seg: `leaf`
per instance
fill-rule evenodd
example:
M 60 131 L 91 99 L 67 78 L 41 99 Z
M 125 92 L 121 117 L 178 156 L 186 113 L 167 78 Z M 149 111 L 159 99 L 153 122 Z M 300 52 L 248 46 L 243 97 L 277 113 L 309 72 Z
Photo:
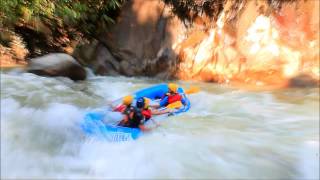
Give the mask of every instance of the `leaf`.
M 102 14 L 102 19 L 106 22 L 111 23 L 115 23 L 115 21 L 111 18 L 108 16 L 104 14 L 103 16 Z

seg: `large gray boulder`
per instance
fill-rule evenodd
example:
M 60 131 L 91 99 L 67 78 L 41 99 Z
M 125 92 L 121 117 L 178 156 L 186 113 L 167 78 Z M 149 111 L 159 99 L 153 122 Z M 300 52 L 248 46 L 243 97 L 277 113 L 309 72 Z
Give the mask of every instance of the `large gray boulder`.
M 61 53 L 50 53 L 52 54 L 45 55 L 40 57 L 34 58 L 29 61 L 29 64 L 27 70 L 28 72 L 43 76 L 60 76 L 67 77 L 73 80 L 85 80 L 86 78 L 86 72 L 84 68 L 71 56 L 67 54 Z
M 174 17 L 169 13 L 163 2 L 156 0 L 135 0 L 125 3 L 120 14 L 119 21 L 114 26 L 110 27 L 109 31 L 99 39 L 102 42 L 107 46 L 113 56 L 120 61 L 120 73 L 129 76 L 141 75 L 146 76 L 155 76 L 165 78 L 171 76 L 171 71 L 176 63 L 176 55 L 172 48 L 172 42 L 175 41 L 175 36 L 172 32 L 172 28 L 175 27 L 176 31 L 180 28 L 180 24 L 174 21 Z
M 92 69 L 94 73 L 101 75 L 119 75 L 120 66 L 119 62 L 110 52 L 103 44 L 95 40 L 88 44 L 84 44 L 78 45 L 78 47 L 74 50 L 73 54 L 74 58 L 75 56 L 80 63 Z
M 97 40 L 87 44 L 82 44 L 77 47 L 73 54 L 81 63 L 92 69 L 94 73 L 102 75 L 112 75 L 141 76 L 150 76 L 167 79 L 171 77 L 175 70 L 177 62 L 176 55 L 172 48 L 172 43 L 177 41 L 180 37 L 180 29 L 184 30 L 183 24 L 169 12 L 169 7 L 165 6 L 163 2 L 158 0 L 133 0 L 126 2 L 123 6 L 117 23 L 110 27 L 107 32 L 102 33 Z

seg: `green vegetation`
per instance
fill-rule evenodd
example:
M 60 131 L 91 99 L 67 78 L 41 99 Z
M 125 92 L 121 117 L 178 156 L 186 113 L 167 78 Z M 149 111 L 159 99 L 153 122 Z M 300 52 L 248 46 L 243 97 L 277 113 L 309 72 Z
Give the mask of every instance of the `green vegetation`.
M 192 22 L 194 18 L 200 15 L 205 14 L 210 17 L 217 18 L 219 14 L 223 9 L 224 3 L 225 5 L 226 0 L 163 0 L 166 4 L 172 7 L 172 12 L 177 15 L 180 19 L 190 21 Z
M 40 22 L 45 24 L 51 28 L 61 28 L 67 30 L 76 30 L 88 36 L 94 36 L 98 33 L 96 29 L 104 29 L 114 22 L 118 12 L 124 0 L 0 0 L 0 28 L 5 27 L 8 29 L 12 28 L 18 24 L 34 26 L 36 24 Z
M 232 4 L 231 10 L 239 9 L 241 5 L 241 3 L 245 3 L 249 1 L 243 0 L 161 0 L 167 5 L 171 6 L 172 10 L 173 13 L 178 16 L 181 20 L 186 21 L 192 22 L 197 16 L 206 15 L 212 18 L 216 21 L 219 15 L 223 10 L 228 1 L 233 3 Z M 265 0 L 269 5 L 273 9 L 277 10 L 281 9 L 282 5 L 282 4 L 297 1 L 295 0 Z

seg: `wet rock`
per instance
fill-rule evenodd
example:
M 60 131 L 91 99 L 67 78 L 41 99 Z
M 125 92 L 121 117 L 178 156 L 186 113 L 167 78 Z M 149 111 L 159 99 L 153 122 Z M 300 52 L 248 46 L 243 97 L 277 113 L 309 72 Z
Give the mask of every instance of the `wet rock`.
M 28 72 L 43 76 L 60 76 L 67 77 L 73 80 L 82 80 L 86 79 L 86 72 L 84 68 L 71 56 L 67 54 L 61 53 L 52 53 L 47 55 L 31 59 L 28 66 L 27 70 Z
M 84 65 L 92 69 L 94 73 L 101 75 L 115 75 L 120 74 L 128 76 L 150 76 L 164 78 L 172 77 L 176 70 L 177 62 L 176 53 L 172 48 L 172 44 L 180 38 L 181 33 L 181 29 L 185 30 L 183 23 L 174 16 L 172 14 L 169 7 L 165 7 L 163 1 L 153 0 L 134 0 L 126 2 L 123 7 L 118 22 L 110 28 L 108 32 L 102 33 L 99 39 L 88 44 L 82 45 L 76 48 L 73 55 Z
M 120 67 L 120 63 L 111 53 L 108 48 L 101 43 L 97 41 L 94 41 L 90 44 L 84 44 L 76 48 L 76 49 L 73 54 L 83 65 L 90 67 L 93 71 L 95 73 L 101 75 L 119 75 Z
M 92 41 L 90 44 L 88 43 L 79 44 L 76 48 L 73 53 L 73 56 L 77 58 L 78 61 L 82 64 L 88 66 L 86 65 L 92 64 L 95 60 L 95 55 L 97 47 L 99 43 L 98 41 Z
M 120 71 L 121 73 L 129 76 L 133 76 L 134 75 L 134 71 L 133 70 L 132 65 L 130 65 L 128 61 L 121 61 L 120 66 L 121 70 Z
M 319 86 L 319 80 L 317 80 L 311 76 L 306 74 L 301 74 L 297 76 L 290 79 L 288 85 L 290 87 L 297 87 L 302 88 L 311 87 L 315 87 Z

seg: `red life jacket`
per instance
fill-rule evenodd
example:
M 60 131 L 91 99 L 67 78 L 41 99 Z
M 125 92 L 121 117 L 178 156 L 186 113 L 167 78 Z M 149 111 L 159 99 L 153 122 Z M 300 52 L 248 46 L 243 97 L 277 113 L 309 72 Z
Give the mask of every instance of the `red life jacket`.
M 124 112 L 124 110 L 125 110 L 127 106 L 122 104 L 123 105 L 120 105 L 113 110 L 119 112 Z
M 168 95 L 168 104 L 169 104 L 173 103 L 177 101 L 181 101 L 182 100 L 182 96 L 179 94 L 178 93 L 174 94 Z
M 142 113 L 145 118 L 145 120 L 149 120 L 152 116 L 152 113 L 150 109 L 144 109 L 143 108 Z

